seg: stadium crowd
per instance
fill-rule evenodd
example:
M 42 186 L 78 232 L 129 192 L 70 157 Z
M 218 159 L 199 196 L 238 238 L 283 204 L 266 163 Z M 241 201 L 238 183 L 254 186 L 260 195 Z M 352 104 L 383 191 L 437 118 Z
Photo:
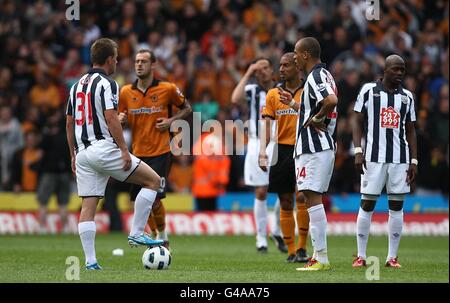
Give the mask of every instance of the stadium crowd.
M 449 94 L 448 1 L 398 0 L 380 0 L 380 20 L 367 21 L 366 16 L 367 2 L 362 0 L 281 0 L 275 1 L 225 0 L 209 1 L 205 0 L 129 1 L 102 0 L 96 1 L 80 0 L 80 20 L 66 20 L 66 6 L 64 1 L 5 0 L 0 2 L 0 191 L 37 191 L 39 176 L 46 172 L 63 173 L 71 171 L 65 146 L 59 146 L 58 152 L 46 146 L 49 139 L 65 133 L 64 113 L 68 92 L 71 86 L 89 67 L 89 49 L 92 42 L 99 37 L 110 37 L 119 43 L 118 69 L 113 77 L 121 86 L 134 81 L 134 53 L 141 48 L 152 48 L 158 59 L 157 77 L 177 84 L 193 105 L 193 110 L 202 113 L 202 119 L 216 119 L 222 122 L 227 119 L 246 119 L 247 110 L 245 106 L 230 104 L 231 93 L 248 66 L 256 56 L 270 58 L 277 73 L 279 59 L 284 52 L 292 51 L 296 41 L 303 36 L 315 36 L 322 46 L 322 61 L 328 65 L 338 85 L 338 148 L 330 193 L 359 192 L 359 176 L 355 173 L 350 120 L 355 99 L 362 84 L 380 78 L 383 70 L 384 57 L 395 52 L 407 60 L 407 71 L 404 86 L 415 94 L 417 121 L 419 172 L 417 184 L 417 192 L 436 192 L 448 194 L 449 126 Z M 191 167 L 192 157 L 175 157 L 168 185 L 174 191 L 185 192 L 190 190 Z M 243 155 L 232 155 L 228 191 L 248 191 L 243 184 Z

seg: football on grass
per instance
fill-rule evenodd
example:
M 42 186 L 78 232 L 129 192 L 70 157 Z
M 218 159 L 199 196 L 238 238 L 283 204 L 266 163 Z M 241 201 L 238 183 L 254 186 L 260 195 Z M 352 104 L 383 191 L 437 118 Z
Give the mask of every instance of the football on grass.
M 171 262 L 171 255 L 168 249 L 162 246 L 157 246 L 159 247 L 154 247 L 146 249 L 142 257 L 142 262 L 145 269 L 154 269 L 158 270 L 167 269 L 169 266 Z

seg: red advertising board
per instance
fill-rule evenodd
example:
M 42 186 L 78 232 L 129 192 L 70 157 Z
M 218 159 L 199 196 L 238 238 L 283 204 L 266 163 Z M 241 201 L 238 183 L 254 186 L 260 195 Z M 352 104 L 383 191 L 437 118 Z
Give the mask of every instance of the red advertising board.
M 167 214 L 166 223 L 168 233 L 180 235 L 254 235 L 256 229 L 253 214 L 248 212 L 179 212 Z M 448 214 L 404 214 L 404 220 L 403 235 L 424 235 L 449 236 Z M 36 234 L 40 232 L 38 214 L 34 212 L 0 212 L 0 234 Z M 329 235 L 355 235 L 357 214 L 333 214 L 327 214 Z M 374 214 L 371 226 L 371 235 L 386 235 L 388 230 L 388 214 Z M 50 234 L 61 232 L 61 225 L 58 213 L 50 213 L 48 217 L 45 232 Z M 107 233 L 109 229 L 109 215 L 105 212 L 98 212 L 95 219 L 98 233 Z M 67 233 L 76 234 L 79 214 L 71 212 L 68 216 Z M 131 225 L 132 212 L 122 213 L 124 232 L 128 232 Z M 275 220 L 272 213 L 269 219 L 269 231 Z

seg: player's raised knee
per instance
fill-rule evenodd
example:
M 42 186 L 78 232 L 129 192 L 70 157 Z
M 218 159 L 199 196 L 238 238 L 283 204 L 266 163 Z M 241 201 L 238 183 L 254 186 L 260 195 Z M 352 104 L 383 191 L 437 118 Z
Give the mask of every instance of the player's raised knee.
M 151 189 L 157 191 L 161 186 L 161 182 L 162 178 L 158 175 L 155 173 L 150 175 L 144 180 L 144 182 L 142 185 L 143 187 Z

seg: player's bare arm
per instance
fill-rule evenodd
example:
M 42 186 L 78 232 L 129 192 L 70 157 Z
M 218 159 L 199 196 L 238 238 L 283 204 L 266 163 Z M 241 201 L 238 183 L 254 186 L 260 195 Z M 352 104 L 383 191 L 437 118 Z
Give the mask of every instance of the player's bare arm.
M 161 132 L 163 132 L 171 128 L 170 127 L 170 126 L 175 120 L 184 119 L 190 114 L 192 113 L 192 108 L 190 104 L 186 99 L 183 104 L 179 107 L 181 109 L 175 115 L 169 118 L 167 118 L 161 117 L 156 120 L 156 129 Z
M 266 152 L 266 148 L 270 141 L 270 123 L 272 119 L 268 117 L 265 117 L 263 122 L 264 124 L 263 132 L 260 133 L 260 146 L 258 158 L 258 162 L 259 166 L 262 170 L 266 172 L 267 171 L 268 161 L 268 157 Z
M 289 106 L 295 110 L 296 111 L 298 111 L 300 106 L 300 103 L 294 101 L 292 94 L 288 91 L 287 91 L 280 87 L 278 87 L 278 91 L 280 99 L 280 101 L 284 104 Z
M 235 104 L 240 103 L 245 101 L 245 86 L 248 82 L 251 76 L 259 69 L 261 64 L 262 64 L 260 60 L 258 62 L 251 64 L 244 75 L 241 79 L 238 84 L 235 88 L 232 93 L 231 100 L 231 102 Z
M 310 126 L 314 127 L 317 131 L 322 131 L 322 132 L 326 131 L 327 127 L 324 122 L 326 118 L 333 110 L 336 106 L 338 101 L 337 95 L 331 94 L 326 97 L 326 98 L 322 100 L 322 106 L 319 112 L 315 115 L 306 123 L 304 127 L 306 128 Z
M 105 118 L 110 132 L 115 141 L 119 147 L 122 155 L 122 159 L 124 163 L 123 169 L 126 171 L 130 169 L 131 165 L 131 159 L 123 134 L 122 128 L 118 118 L 117 111 L 113 109 L 109 109 L 104 111 Z
M 363 166 L 365 168 L 366 168 L 366 164 L 363 153 L 361 147 L 362 132 L 364 120 L 364 113 L 354 112 L 354 115 L 352 121 L 351 119 L 353 133 L 352 131 L 353 141 L 353 142 L 355 149 L 355 161 L 356 171 L 360 174 L 364 174 Z
M 412 159 L 417 159 L 417 140 L 416 135 L 415 126 L 413 122 L 406 122 L 406 134 L 408 143 L 410 148 L 411 158 Z M 407 172 L 407 180 L 408 185 L 410 185 L 414 182 L 417 172 L 417 163 L 412 163 L 412 161 Z
M 75 158 L 74 129 L 74 120 L 72 116 L 71 115 L 67 115 L 66 120 L 66 133 L 69 149 L 71 160 L 71 166 L 73 174 L 75 174 L 76 173 Z

